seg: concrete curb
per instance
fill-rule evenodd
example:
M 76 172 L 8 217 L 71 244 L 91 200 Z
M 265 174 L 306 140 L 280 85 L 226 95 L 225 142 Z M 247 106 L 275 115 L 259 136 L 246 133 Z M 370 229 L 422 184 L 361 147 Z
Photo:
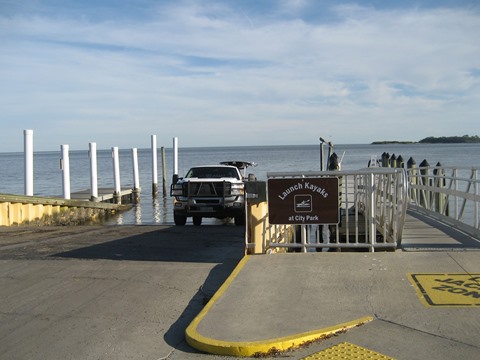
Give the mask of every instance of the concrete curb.
M 187 343 L 194 348 L 203 352 L 212 354 L 244 357 L 294 349 L 313 341 L 318 340 L 363 324 L 372 321 L 373 317 L 367 316 L 348 322 L 325 328 L 274 339 L 270 339 L 248 342 L 230 342 L 206 337 L 197 332 L 197 328 L 218 299 L 222 296 L 239 273 L 249 260 L 250 256 L 246 255 L 239 263 L 231 274 L 207 304 L 187 328 L 185 334 Z

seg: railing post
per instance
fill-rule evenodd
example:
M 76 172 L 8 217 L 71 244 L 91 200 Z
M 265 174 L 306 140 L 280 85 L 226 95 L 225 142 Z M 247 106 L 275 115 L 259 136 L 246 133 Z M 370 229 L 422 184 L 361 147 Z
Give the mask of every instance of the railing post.
M 368 223 L 369 240 L 371 247 L 370 246 L 371 252 L 374 252 L 374 247 L 376 240 L 376 213 L 375 194 L 376 190 L 375 181 L 375 176 L 372 172 L 368 176 L 368 191 L 369 189 L 368 198 L 369 202 L 368 205 L 369 209 L 368 214 L 369 214 Z
M 91 180 L 91 200 L 93 201 L 97 201 L 98 199 L 98 187 L 97 164 L 97 150 L 96 143 L 92 141 L 89 145 L 90 168 Z
M 33 130 L 24 130 L 24 150 L 25 180 L 25 195 L 29 196 L 33 196 Z
M 120 177 L 119 158 L 118 147 L 113 147 L 112 150 L 113 165 L 114 171 L 114 199 L 115 203 L 120 204 L 121 202 L 121 192 Z
M 477 201 L 475 201 L 474 208 L 474 226 L 477 230 L 479 227 L 479 202 Z M 478 176 L 478 170 L 472 169 L 472 170 L 474 173 L 474 192 L 475 196 L 479 196 Z

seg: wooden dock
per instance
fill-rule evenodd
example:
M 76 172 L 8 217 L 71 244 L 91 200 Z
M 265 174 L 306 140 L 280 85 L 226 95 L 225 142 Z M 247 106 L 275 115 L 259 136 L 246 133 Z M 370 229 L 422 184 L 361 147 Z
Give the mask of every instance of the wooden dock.
M 114 192 L 115 192 L 113 188 L 98 188 L 98 196 L 95 200 L 91 198 L 91 189 L 82 190 L 77 192 L 71 193 L 71 200 L 81 200 L 86 201 L 93 200 L 97 202 L 113 203 L 117 203 L 119 198 L 121 203 L 134 203 L 138 202 L 140 190 L 136 191 L 131 188 L 122 188 L 119 195 L 115 195 Z

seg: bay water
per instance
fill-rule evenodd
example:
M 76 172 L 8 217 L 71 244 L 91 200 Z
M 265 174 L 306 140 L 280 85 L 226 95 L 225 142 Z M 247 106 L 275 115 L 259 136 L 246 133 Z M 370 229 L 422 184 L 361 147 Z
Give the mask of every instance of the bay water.
M 293 172 L 318 171 L 320 167 L 320 145 L 291 145 L 285 146 L 204 147 L 179 149 L 179 175 L 183 176 L 191 166 L 217 164 L 222 161 L 233 160 L 251 161 L 257 163 L 256 167 L 247 169 L 247 174 L 252 173 L 260 180 L 267 180 L 267 172 Z M 334 151 L 342 161 L 342 170 L 354 170 L 365 168 L 373 155 L 379 159 L 384 152 L 397 157 L 401 155 L 406 163 L 411 156 L 418 165 L 424 160 L 435 166 L 438 162 L 447 167 L 480 167 L 480 144 L 407 144 L 357 145 L 334 145 Z M 161 153 L 158 148 L 158 181 L 159 195 L 155 200 L 152 196 L 152 149 L 138 149 L 138 162 L 141 191 L 141 201 L 131 209 L 109 220 L 109 224 L 173 224 L 173 199 L 168 195 L 173 173 L 173 152 L 171 148 L 166 148 L 167 195 L 163 196 Z M 34 152 L 34 196 L 62 196 L 62 173 L 60 167 L 61 150 L 53 152 Z M 24 153 L 0 153 L 0 193 L 13 194 L 24 194 Z M 70 163 L 71 193 L 90 188 L 90 162 L 88 150 L 70 151 Z M 114 188 L 114 182 L 112 150 L 97 150 L 98 174 L 98 187 Z M 121 182 L 122 188 L 132 187 L 133 181 L 132 149 L 119 150 Z M 204 219 L 205 224 L 219 223 L 216 219 Z

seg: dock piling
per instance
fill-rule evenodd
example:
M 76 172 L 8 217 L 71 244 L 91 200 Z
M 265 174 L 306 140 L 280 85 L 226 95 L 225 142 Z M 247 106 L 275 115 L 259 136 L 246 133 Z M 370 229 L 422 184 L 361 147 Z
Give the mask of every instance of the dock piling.
M 69 153 L 69 146 L 68 144 L 64 144 L 62 145 L 61 146 L 61 150 L 62 156 L 60 165 L 62 173 L 62 180 L 63 198 L 68 200 L 69 198 L 70 200 L 70 176 Z
M 24 154 L 25 176 L 25 195 L 29 196 L 33 196 L 33 130 L 28 129 L 24 131 Z
M 138 159 L 137 148 L 132 148 L 132 157 L 133 177 L 133 202 L 135 203 L 139 203 L 140 201 L 140 191 L 139 176 L 138 163 Z
M 121 192 L 120 175 L 119 162 L 119 158 L 118 147 L 113 147 L 112 150 L 113 165 L 114 171 L 114 199 L 115 203 L 120 204 L 121 202 Z
M 173 172 L 172 183 L 176 183 L 176 182 L 178 178 L 178 137 L 174 137 L 173 140 Z
M 157 159 L 157 140 L 156 135 L 151 135 L 151 139 L 152 161 L 152 195 L 155 199 L 158 195 L 158 183 L 157 178 L 158 180 Z
M 98 201 L 98 186 L 97 163 L 97 150 L 96 143 L 94 142 L 90 142 L 89 145 L 90 168 L 91 180 L 90 178 L 91 188 L 91 201 Z
M 165 147 L 161 147 L 162 163 L 162 171 L 163 189 L 163 196 L 166 197 L 167 195 L 167 189 L 166 170 L 166 158 Z

